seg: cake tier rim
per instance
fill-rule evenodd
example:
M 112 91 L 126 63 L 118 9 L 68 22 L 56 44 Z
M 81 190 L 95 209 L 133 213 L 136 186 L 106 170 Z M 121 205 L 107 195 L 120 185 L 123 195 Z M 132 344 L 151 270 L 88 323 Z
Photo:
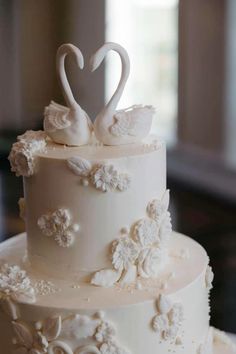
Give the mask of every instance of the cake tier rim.
M 25 260 L 22 260 L 22 254 L 20 257 L 21 261 L 15 263 L 23 267 L 26 271 L 30 278 L 35 281 L 40 280 L 53 282 L 58 287 L 64 290 L 45 295 L 38 295 L 35 303 L 31 304 L 31 306 L 38 306 L 40 307 L 58 309 L 63 308 L 69 311 L 82 311 L 84 310 L 97 311 L 102 308 L 105 310 L 108 309 L 124 308 L 130 306 L 134 306 L 142 303 L 146 303 L 156 301 L 157 295 L 161 293 L 168 296 L 176 296 L 189 287 L 200 278 L 207 269 L 209 259 L 205 250 L 198 242 L 187 236 L 179 233 L 173 232 L 174 234 L 179 235 L 182 239 L 187 240 L 201 251 L 204 262 L 202 262 L 200 271 L 198 271 L 196 276 L 192 277 L 192 281 L 187 281 L 185 286 L 181 286 L 176 290 L 173 291 L 168 288 L 163 290 L 155 289 L 152 293 L 145 289 L 143 290 L 133 289 L 133 293 L 131 290 L 116 288 L 118 287 L 106 288 L 98 287 L 88 283 L 79 282 L 79 288 L 72 289 L 71 279 L 67 282 L 44 274 L 40 275 L 38 271 L 33 270 L 29 271 L 29 266 Z M 8 247 L 12 250 L 12 244 L 14 244 L 15 240 L 26 242 L 26 233 L 20 233 L 1 243 L 0 248 L 0 262 L 3 263 L 2 260 L 7 263 L 6 257 L 2 256 L 2 251 L 4 247 Z M 110 304 L 97 301 L 104 294 L 112 300 Z M 61 300 L 60 303 L 60 296 L 71 299 L 70 303 L 74 301 L 79 301 L 74 305 L 69 305 Z M 113 294 L 119 294 L 119 299 L 118 304 L 113 298 Z M 54 294 L 58 301 L 51 303 L 50 301 L 54 298 Z M 81 296 L 82 291 L 85 290 L 85 295 Z M 138 294 L 140 296 L 136 299 L 134 294 Z M 7 262 L 10 264 L 14 264 L 13 262 Z M 95 299 L 91 296 L 95 294 Z M 20 303 L 23 305 L 26 303 L 22 302 Z M 125 298 L 121 298 L 121 294 Z M 76 297 L 82 296 L 80 299 Z M 92 305 L 93 301 L 96 305 Z M 132 301 L 129 300 L 133 297 Z

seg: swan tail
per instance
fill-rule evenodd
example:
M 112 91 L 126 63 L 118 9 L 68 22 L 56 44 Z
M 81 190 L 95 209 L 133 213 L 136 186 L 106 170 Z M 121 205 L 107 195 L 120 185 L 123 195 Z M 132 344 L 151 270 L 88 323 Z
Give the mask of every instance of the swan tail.
M 45 107 L 44 114 L 44 128 L 46 132 L 53 132 L 57 130 L 61 130 L 67 128 L 71 125 L 71 122 L 68 116 L 69 114 L 69 108 L 66 107 L 56 103 L 52 101 L 49 106 Z
M 109 128 L 112 134 L 117 137 L 126 135 L 133 136 L 141 136 L 146 135 L 146 131 L 150 129 L 153 115 L 154 115 L 155 111 L 154 107 L 148 106 L 137 105 L 125 109 L 117 111 L 114 117 L 115 123 Z

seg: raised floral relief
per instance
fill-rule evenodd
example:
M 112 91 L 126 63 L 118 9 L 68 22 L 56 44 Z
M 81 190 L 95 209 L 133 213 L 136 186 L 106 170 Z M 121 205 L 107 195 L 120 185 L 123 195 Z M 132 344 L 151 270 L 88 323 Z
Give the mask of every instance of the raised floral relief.
M 35 154 L 44 150 L 46 146 L 46 134 L 42 131 L 27 131 L 26 133 L 17 137 L 17 142 L 13 144 L 11 151 L 8 157 L 11 165 L 11 171 L 15 172 L 17 176 L 23 176 L 28 177 L 32 176 L 35 172 L 36 162 Z
M 69 247 L 73 244 L 74 240 L 74 233 L 79 230 L 79 225 L 72 223 L 70 214 L 68 210 L 63 208 L 60 208 L 53 212 L 50 212 L 41 216 L 38 220 L 38 226 L 44 235 L 48 237 L 53 237 L 59 246 L 64 247 Z
M 14 320 L 18 318 L 18 314 L 17 303 L 19 302 L 30 303 L 34 303 L 36 300 L 35 292 L 30 279 L 27 275 L 26 272 L 16 265 L 10 265 L 6 263 L 1 266 L 0 271 L 0 304 L 2 309 L 10 318 Z
M 167 340 L 175 340 L 177 336 L 183 321 L 183 306 L 179 303 L 173 303 L 165 296 L 161 294 L 157 300 L 157 309 L 158 313 L 154 317 L 152 320 L 152 329 L 159 334 L 160 339 Z
M 111 252 L 111 261 L 114 269 L 106 269 L 96 272 L 92 278 L 91 283 L 98 286 L 109 287 L 118 282 L 121 286 L 136 282 L 137 277 L 146 278 L 155 278 L 166 263 L 167 259 L 167 245 L 172 230 L 171 225 L 170 213 L 168 212 L 169 198 L 169 191 L 167 190 L 164 194 L 161 200 L 155 200 L 150 203 L 147 208 L 147 217 L 143 218 L 132 225 L 131 229 L 125 228 L 122 229 L 122 236 L 112 243 Z
M 126 354 L 130 353 L 117 342 L 115 337 L 116 331 L 113 325 L 104 319 L 104 313 L 97 313 L 93 316 L 82 315 L 78 314 L 62 319 L 61 316 L 48 318 L 43 321 L 36 322 L 33 327 L 24 322 L 19 320 L 12 322 L 14 333 L 13 343 L 14 345 L 14 354 L 41 354 L 45 353 L 52 354 L 56 353 L 71 354 L 102 354 Z M 85 339 L 88 344 L 91 339 L 91 344 L 81 345 L 80 342 L 84 342 Z M 72 345 L 68 344 L 71 342 L 73 343 Z
M 212 284 L 214 279 L 214 274 L 212 270 L 212 267 L 208 265 L 208 266 L 206 270 L 205 281 L 207 290 L 209 291 L 213 288 Z
M 109 164 L 97 163 L 93 165 L 90 161 L 87 160 L 80 157 L 73 157 L 69 159 L 68 158 L 67 163 L 69 167 L 75 174 L 79 176 L 81 183 L 86 186 L 91 183 L 95 188 L 103 192 L 113 191 L 117 190 L 119 191 L 123 191 L 127 190 L 130 186 L 131 180 L 129 175 L 125 173 L 119 173 L 113 165 Z

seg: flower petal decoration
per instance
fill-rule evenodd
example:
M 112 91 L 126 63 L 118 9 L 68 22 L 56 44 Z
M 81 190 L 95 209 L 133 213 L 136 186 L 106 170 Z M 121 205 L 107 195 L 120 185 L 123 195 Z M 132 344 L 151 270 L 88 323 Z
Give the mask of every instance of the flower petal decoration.
M 8 298 L 15 302 L 34 303 L 36 300 L 35 291 L 31 283 L 31 279 L 27 276 L 26 272 L 16 265 L 10 265 L 5 262 L 0 269 L 0 297 L 4 298 Z
M 147 213 L 149 217 L 157 222 L 159 222 L 162 216 L 165 212 L 167 212 L 169 205 L 169 201 L 170 197 L 169 194 L 169 190 L 166 190 L 161 200 L 155 199 L 151 201 L 148 205 L 147 209 Z
M 110 269 L 105 269 L 95 273 L 91 280 L 91 284 L 104 287 L 107 288 L 113 286 L 120 278 L 122 273 L 122 269 L 118 270 Z
M 17 137 L 17 142 L 13 144 L 11 151 L 8 158 L 10 162 L 11 166 L 11 170 L 16 173 L 16 176 L 23 176 L 28 177 L 32 176 L 35 172 L 36 164 L 35 154 L 44 150 L 46 146 L 46 134 L 41 131 L 27 131 L 26 133 Z
M 95 187 L 100 190 L 104 192 L 105 192 L 116 189 L 118 184 L 118 172 L 114 167 L 113 165 L 97 165 L 93 170 L 91 174 L 91 180 Z
M 146 218 L 142 219 L 135 224 L 133 232 L 133 236 L 135 240 L 136 241 L 140 243 L 140 245 L 144 247 L 152 245 L 153 243 L 157 243 L 157 245 L 160 241 L 160 240 L 158 232 L 158 226 L 157 224 L 154 220 Z
M 123 269 L 128 269 L 130 265 L 134 263 L 138 257 L 139 253 L 139 247 L 130 237 L 126 236 L 124 236 L 114 241 L 112 245 L 112 263 L 114 267 L 116 270 Z
M 69 247 L 73 244 L 74 240 L 74 233 L 79 230 L 79 224 L 71 224 L 71 216 L 69 210 L 64 208 L 60 208 L 56 210 L 43 215 L 39 218 L 37 222 L 38 226 L 41 230 L 44 235 L 49 237 L 53 236 L 57 244 L 61 247 L 65 248 Z
M 69 159 L 67 161 L 69 167 L 74 173 L 80 177 L 88 177 L 91 171 L 92 167 L 92 166 L 91 162 L 83 158 L 76 156 L 74 157 L 72 157 Z

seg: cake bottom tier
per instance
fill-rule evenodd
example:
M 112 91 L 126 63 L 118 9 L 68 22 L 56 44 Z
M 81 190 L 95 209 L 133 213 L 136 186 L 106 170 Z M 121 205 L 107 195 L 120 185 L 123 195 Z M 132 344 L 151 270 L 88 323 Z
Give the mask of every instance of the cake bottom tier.
M 220 344 L 216 343 L 213 348 L 212 331 L 209 327 L 209 297 L 210 279 L 207 254 L 199 244 L 187 237 L 173 232 L 169 253 L 170 259 L 169 264 L 157 280 L 141 279 L 135 284 L 122 288 L 118 286 L 106 289 L 77 281 L 54 279 L 47 277 L 32 270 L 25 261 L 26 235 L 22 234 L 0 245 L 0 262 L 5 265 L 5 269 L 11 265 L 16 265 L 25 271 L 36 296 L 33 304 L 22 301 L 22 297 L 18 297 L 29 285 L 17 267 L 11 269 L 10 283 L 14 285 L 9 293 L 1 298 L 0 329 L 0 339 L 1 347 L 0 354 L 40 354 L 44 353 L 55 354 L 169 354 L 214 354 L 219 352 Z M 9 273 L 0 272 L 0 288 L 5 276 L 9 277 Z

